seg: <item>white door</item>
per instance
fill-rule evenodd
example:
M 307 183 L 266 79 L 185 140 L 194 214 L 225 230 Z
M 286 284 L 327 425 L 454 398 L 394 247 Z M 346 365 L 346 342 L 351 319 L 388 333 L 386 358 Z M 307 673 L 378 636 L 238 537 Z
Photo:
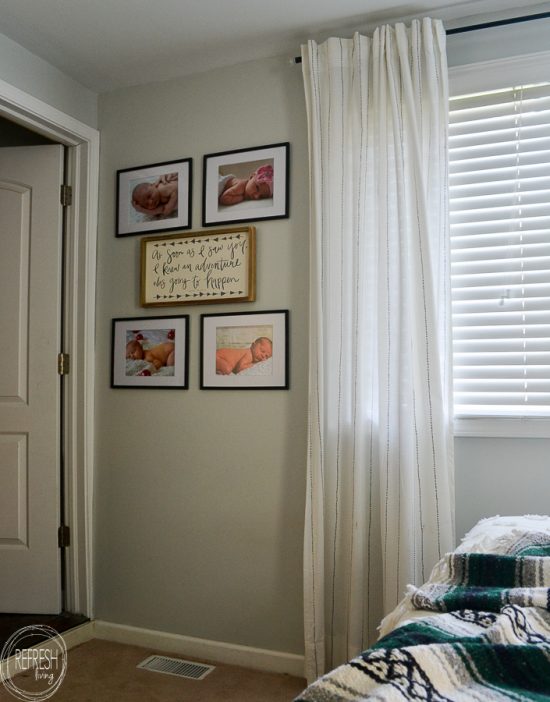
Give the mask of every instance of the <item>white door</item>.
M 57 613 L 61 611 L 61 574 L 57 532 L 60 521 L 59 449 L 60 399 L 57 360 L 60 344 L 62 208 L 60 204 L 63 158 L 61 145 L 0 148 L 0 612 L 41 613 Z

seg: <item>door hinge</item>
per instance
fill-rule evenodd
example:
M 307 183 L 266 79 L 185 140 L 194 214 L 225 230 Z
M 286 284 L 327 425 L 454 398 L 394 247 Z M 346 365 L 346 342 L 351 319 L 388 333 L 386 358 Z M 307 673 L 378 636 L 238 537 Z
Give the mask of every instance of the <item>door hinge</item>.
M 69 185 L 62 184 L 60 188 L 60 201 L 62 206 L 68 206 L 72 205 L 72 187 Z
M 58 544 L 59 548 L 65 548 L 70 546 L 70 528 L 65 525 L 61 525 L 58 529 Z
M 70 354 L 60 353 L 58 355 L 58 375 L 68 375 L 70 368 Z

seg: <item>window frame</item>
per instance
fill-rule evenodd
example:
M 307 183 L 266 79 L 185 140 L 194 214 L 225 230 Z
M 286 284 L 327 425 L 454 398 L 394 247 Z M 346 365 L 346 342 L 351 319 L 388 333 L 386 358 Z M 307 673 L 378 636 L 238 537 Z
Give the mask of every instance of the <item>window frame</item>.
M 452 97 L 464 94 L 502 89 L 516 85 L 548 82 L 550 73 L 550 51 L 458 66 L 449 67 L 449 96 Z M 454 417 L 454 436 L 526 438 L 550 438 L 550 417 Z

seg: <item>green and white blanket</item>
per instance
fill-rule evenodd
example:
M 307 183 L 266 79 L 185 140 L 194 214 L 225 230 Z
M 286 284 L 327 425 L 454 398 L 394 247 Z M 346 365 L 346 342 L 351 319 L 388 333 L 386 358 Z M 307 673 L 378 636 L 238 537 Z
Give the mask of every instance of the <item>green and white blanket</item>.
M 312 684 L 297 698 L 296 702 L 362 702 L 366 700 L 381 701 L 472 702 L 511 700 L 520 701 L 550 701 L 550 541 L 548 535 L 530 533 L 520 537 L 515 547 L 506 554 L 454 553 L 448 555 L 439 569 L 447 574 L 445 582 L 428 583 L 410 593 L 414 607 L 439 613 L 404 623 L 356 658 L 332 671 Z

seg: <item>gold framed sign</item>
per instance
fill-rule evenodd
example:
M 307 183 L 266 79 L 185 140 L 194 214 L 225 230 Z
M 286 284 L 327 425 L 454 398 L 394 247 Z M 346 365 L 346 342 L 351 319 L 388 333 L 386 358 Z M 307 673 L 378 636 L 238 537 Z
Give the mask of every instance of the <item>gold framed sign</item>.
M 164 236 L 147 237 L 141 240 L 141 288 L 140 303 L 142 307 L 157 306 L 246 301 L 255 301 L 255 228 L 251 226 Z

